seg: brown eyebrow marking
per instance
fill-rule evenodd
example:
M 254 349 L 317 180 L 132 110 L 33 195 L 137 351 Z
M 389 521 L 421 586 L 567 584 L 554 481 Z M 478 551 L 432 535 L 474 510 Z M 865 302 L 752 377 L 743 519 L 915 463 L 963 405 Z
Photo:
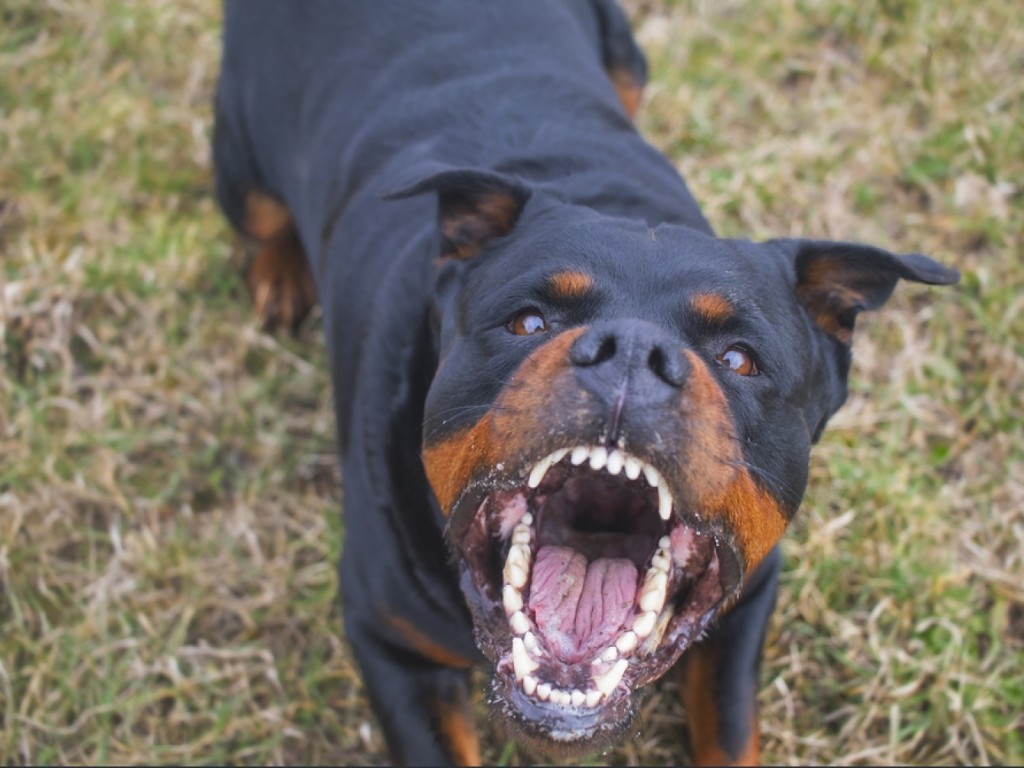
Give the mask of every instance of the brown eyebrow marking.
M 712 293 L 699 293 L 691 296 L 690 303 L 692 310 L 702 316 L 705 320 L 715 323 L 722 323 L 732 318 L 735 311 L 733 306 L 725 297 Z
M 548 284 L 554 296 L 565 299 L 578 298 L 589 292 L 593 286 L 593 280 L 589 275 L 576 271 L 562 271 L 548 277 Z

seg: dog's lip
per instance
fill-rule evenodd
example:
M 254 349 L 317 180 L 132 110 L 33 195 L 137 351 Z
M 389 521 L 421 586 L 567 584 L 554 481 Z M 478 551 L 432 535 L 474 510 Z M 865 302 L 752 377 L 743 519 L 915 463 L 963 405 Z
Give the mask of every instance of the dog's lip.
M 514 618 L 501 593 L 510 585 L 473 569 L 470 558 L 478 565 L 481 553 L 472 546 L 510 547 L 514 527 L 526 516 L 517 510 L 501 531 L 501 522 L 493 519 L 492 501 L 521 495 L 551 493 L 559 480 L 547 481 L 547 469 L 562 462 L 560 473 L 569 471 L 571 449 L 560 448 L 543 455 L 541 459 L 490 468 L 465 488 L 451 515 L 448 534 L 454 551 L 460 559 L 464 591 L 476 614 L 478 644 L 495 665 L 495 691 L 505 694 L 501 706 L 525 727 L 533 729 L 533 735 L 556 741 L 575 739 L 582 744 L 592 732 L 619 728 L 633 713 L 632 701 L 641 686 L 661 676 L 687 646 L 699 638 L 715 615 L 738 594 L 742 585 L 742 564 L 730 535 L 693 512 L 672 507 L 666 527 L 704 538 L 703 548 L 714 555 L 714 573 L 710 564 L 689 582 L 680 582 L 678 574 L 669 575 L 670 590 L 678 590 L 671 599 L 683 602 L 660 610 L 658 635 L 645 645 L 642 636 L 636 646 L 625 643 L 624 658 L 593 659 L 590 676 L 579 671 L 588 664 L 582 661 L 546 680 L 542 672 L 529 681 L 531 660 L 524 661 L 523 630 L 516 634 L 509 622 L 523 622 L 523 617 Z M 574 674 L 577 683 L 560 686 L 552 685 L 556 676 Z M 476 545 L 467 540 L 475 520 L 481 527 L 470 537 Z M 613 678 L 604 688 L 594 682 L 601 678 Z M 539 700 L 533 693 L 541 688 L 547 700 Z M 694 592 L 698 583 L 705 585 L 701 593 Z M 661 483 L 668 472 L 657 472 Z M 645 582 L 650 564 L 644 570 Z
M 541 463 L 547 463 L 548 468 L 558 461 L 549 461 L 553 455 L 571 456 L 572 448 L 554 448 L 543 453 L 540 458 L 522 459 L 517 462 L 502 461 L 471 478 L 452 506 L 445 532 L 453 552 L 460 558 L 463 554 L 462 543 L 482 504 L 492 495 L 504 492 L 514 492 L 528 483 L 531 472 Z M 707 519 L 695 513 L 677 508 L 673 502 L 671 519 L 680 521 L 704 535 L 712 537 L 719 555 L 723 582 L 733 584 L 732 596 L 737 596 L 743 585 L 743 562 L 733 534 L 716 519 Z M 659 459 L 640 458 L 644 464 L 656 470 L 662 483 L 672 476 Z M 668 487 L 673 499 L 681 497 L 680 488 Z
M 622 693 L 607 702 L 601 709 L 575 710 L 544 702 L 540 702 L 524 693 L 508 676 L 495 675 L 492 685 L 493 701 L 501 707 L 501 711 L 508 719 L 519 736 L 531 741 L 543 751 L 545 743 L 556 742 L 569 750 L 593 748 L 595 740 L 613 742 L 630 726 L 636 715 L 635 694 Z
M 573 447 L 554 447 L 533 458 L 523 458 L 516 462 L 503 461 L 471 477 L 458 496 L 449 515 L 448 533 L 453 544 L 463 536 L 480 504 L 490 493 L 513 490 L 524 485 L 535 487 L 541 482 L 551 466 L 567 458 L 575 464 L 588 460 L 591 453 L 597 449 L 606 455 L 601 467 L 608 467 L 608 458 L 617 453 L 627 458 L 631 458 L 640 465 L 639 472 L 646 476 L 649 483 L 663 487 L 673 498 L 677 495 L 674 488 L 670 488 L 660 461 L 632 451 L 628 453 L 619 447 L 607 447 L 581 442 Z M 695 521 L 710 531 L 712 526 Z M 577 461 L 577 457 L 585 450 L 584 459 Z M 624 465 L 619 471 L 627 471 Z M 718 532 L 721 536 L 725 537 L 725 532 Z M 538 478 L 534 483 L 535 472 Z

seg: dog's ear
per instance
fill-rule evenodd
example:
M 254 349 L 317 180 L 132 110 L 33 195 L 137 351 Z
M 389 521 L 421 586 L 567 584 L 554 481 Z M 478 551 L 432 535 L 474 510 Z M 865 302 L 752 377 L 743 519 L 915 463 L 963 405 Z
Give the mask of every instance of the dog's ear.
M 829 335 L 847 345 L 851 343 L 855 318 L 860 311 L 877 309 L 889 298 L 899 278 L 932 285 L 956 284 L 960 274 L 921 254 L 895 254 L 876 247 L 842 242 L 795 239 L 770 240 L 790 255 L 795 267 L 797 296 L 816 323 Z
M 398 199 L 432 191 L 438 194 L 438 222 L 441 235 L 441 256 L 463 260 L 472 259 L 491 239 L 507 236 L 513 229 L 531 194 L 530 190 L 517 182 L 494 173 L 472 170 L 447 170 L 432 175 L 398 191 L 384 195 L 384 199 Z

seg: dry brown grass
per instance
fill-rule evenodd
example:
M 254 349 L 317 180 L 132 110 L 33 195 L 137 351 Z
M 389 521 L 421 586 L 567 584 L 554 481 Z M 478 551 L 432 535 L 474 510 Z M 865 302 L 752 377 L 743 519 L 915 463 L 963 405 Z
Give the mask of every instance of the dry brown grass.
M 270 337 L 256 329 L 230 256 L 232 238 L 210 199 L 209 102 L 218 59 L 218 7 L 214 2 L 157 0 L 128 6 L 108 0 L 7 0 L 0 16 L 0 763 L 382 762 L 386 756 L 340 631 L 333 570 L 342 537 L 330 397 L 315 317 L 295 340 Z M 786 547 L 787 569 L 765 666 L 762 696 L 766 759 L 778 763 L 1010 763 L 1024 760 L 1024 456 L 1019 413 L 1024 382 L 1024 6 L 1002 1 L 696 2 L 635 4 L 632 12 L 654 68 L 641 127 L 676 160 L 719 230 L 759 238 L 807 233 L 927 252 L 963 270 L 957 290 L 902 289 L 888 310 L 860 323 L 851 398 L 816 455 L 808 501 Z M 663 684 L 643 712 L 641 735 L 597 761 L 671 764 L 682 754 L 681 711 L 671 684 Z M 514 764 L 527 757 L 491 738 L 488 758 Z

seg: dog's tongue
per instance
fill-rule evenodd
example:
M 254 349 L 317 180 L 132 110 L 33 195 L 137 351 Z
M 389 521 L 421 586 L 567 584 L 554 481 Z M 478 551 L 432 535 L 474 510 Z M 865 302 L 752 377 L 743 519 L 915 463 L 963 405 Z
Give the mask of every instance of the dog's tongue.
M 583 554 L 569 547 L 545 545 L 535 555 L 528 606 L 551 654 L 567 663 L 575 663 L 582 659 L 591 657 L 598 651 L 608 645 L 632 611 L 637 585 L 637 568 L 631 560 L 619 558 L 599 558 L 589 563 Z

